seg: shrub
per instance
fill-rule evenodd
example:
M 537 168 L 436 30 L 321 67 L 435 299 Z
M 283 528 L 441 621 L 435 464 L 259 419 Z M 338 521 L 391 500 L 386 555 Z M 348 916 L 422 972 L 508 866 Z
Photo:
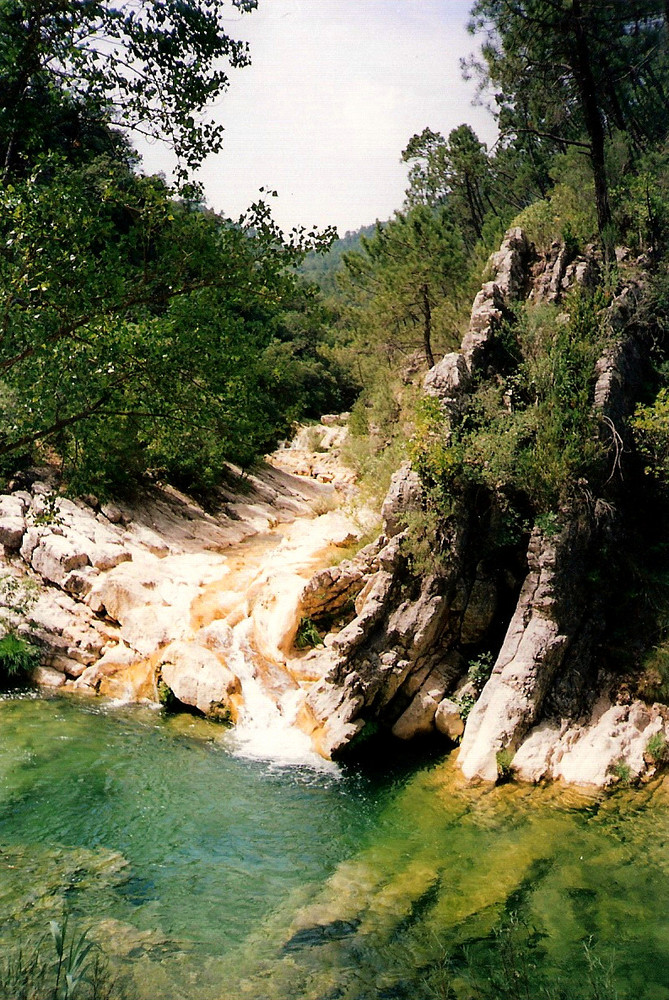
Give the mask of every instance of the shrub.
M 631 768 L 627 762 L 621 756 L 610 768 L 610 773 L 618 780 L 616 781 L 622 785 L 630 785 L 632 778 L 632 773 Z
M 669 696 L 669 642 L 664 642 L 653 648 L 646 656 L 643 663 L 643 669 L 637 685 L 637 690 L 641 697 L 650 702 L 658 700 L 665 701 Z
M 298 626 L 295 640 L 295 644 L 298 649 L 303 649 L 309 647 L 315 647 L 324 645 L 323 640 L 313 620 L 309 617 L 302 617 Z
M 459 708 L 459 712 L 463 722 L 466 722 L 470 713 L 476 702 L 476 697 L 470 693 L 466 693 L 457 698 L 457 704 Z
M 504 748 L 496 753 L 496 759 L 498 775 L 498 780 L 501 784 L 511 779 L 513 773 L 512 762 L 515 755 L 511 748 Z
M 161 679 L 157 685 L 157 691 L 159 703 L 168 711 L 173 710 L 177 704 L 178 700 L 169 685 Z
M 33 644 L 11 632 L 7 632 L 0 640 L 0 682 L 15 681 L 19 680 L 30 674 L 39 664 L 41 655 L 40 650 Z
M 604 452 L 592 406 L 595 362 L 601 351 L 604 336 L 600 313 L 604 295 L 573 294 L 568 322 L 551 307 L 529 307 L 519 313 L 515 325 L 505 327 L 496 338 L 498 351 L 502 351 L 503 378 L 496 375 L 482 379 L 460 415 L 449 419 L 435 398 L 426 399 L 418 405 L 410 455 L 437 509 L 452 506 L 455 498 L 470 498 L 483 487 L 501 513 L 522 532 L 526 517 L 544 515 L 551 522 L 554 512 L 566 504 L 582 501 L 584 487 L 604 476 Z
M 492 672 L 494 664 L 493 655 L 489 652 L 484 652 L 469 662 L 467 674 L 468 678 L 475 686 L 479 693 L 484 687 Z
M 669 745 L 663 732 L 659 731 L 651 736 L 646 746 L 646 753 L 655 764 L 661 764 L 669 762 Z

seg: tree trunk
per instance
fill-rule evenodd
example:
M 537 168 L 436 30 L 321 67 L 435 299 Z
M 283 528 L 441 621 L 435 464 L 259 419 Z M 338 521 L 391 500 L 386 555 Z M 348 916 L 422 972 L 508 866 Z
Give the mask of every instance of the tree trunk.
M 612 248 L 610 227 L 612 219 L 609 199 L 608 184 L 605 161 L 605 135 L 592 65 L 588 39 L 585 27 L 582 0 L 573 0 L 570 17 L 574 44 L 571 54 L 571 64 L 578 90 L 586 129 L 590 144 L 590 157 L 594 175 L 595 195 L 599 231 L 604 245 L 605 255 L 609 256 Z
M 469 177 L 465 174 L 465 190 L 469 207 L 471 221 L 477 238 L 480 239 L 482 235 L 482 231 L 480 222 L 478 218 L 472 190 Z
M 431 307 L 429 297 L 428 287 L 426 283 L 421 287 L 423 306 L 423 335 L 424 349 L 427 362 L 430 368 L 434 367 L 435 362 L 431 346 Z

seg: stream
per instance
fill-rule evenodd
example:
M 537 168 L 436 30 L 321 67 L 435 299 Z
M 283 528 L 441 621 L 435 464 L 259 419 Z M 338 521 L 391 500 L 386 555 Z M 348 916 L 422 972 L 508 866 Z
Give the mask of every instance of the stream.
M 0 701 L 0 943 L 3 953 L 46 936 L 49 921 L 69 912 L 71 921 L 99 941 L 126 987 L 129 1000 L 368 1000 L 424 1000 L 446 996 L 444 975 L 458 988 L 472 954 L 483 970 L 496 961 L 496 927 L 512 914 L 521 922 L 535 962 L 549 975 L 583 982 L 584 943 L 604 962 L 612 961 L 622 997 L 669 999 L 669 786 L 659 783 L 602 797 L 569 790 L 508 785 L 482 790 L 463 785 L 449 758 L 405 756 L 401 763 L 390 750 L 364 768 L 329 765 L 294 748 L 283 761 L 269 761 L 251 732 L 239 734 L 190 715 L 71 699 L 8 695 Z

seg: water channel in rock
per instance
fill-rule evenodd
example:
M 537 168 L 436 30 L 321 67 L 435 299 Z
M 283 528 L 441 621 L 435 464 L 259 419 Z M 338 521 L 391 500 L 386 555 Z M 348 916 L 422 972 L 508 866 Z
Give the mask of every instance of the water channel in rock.
M 534 959 L 549 973 L 582 980 L 584 943 L 614 965 L 621 995 L 650 1000 L 669 999 L 669 787 L 661 783 L 602 796 L 555 788 L 504 786 L 482 789 L 464 785 L 448 757 L 398 758 L 389 753 L 365 766 L 336 767 L 295 752 L 273 761 L 246 736 L 185 714 L 171 716 L 147 708 L 9 695 L 0 701 L 0 947 L 3 953 L 46 935 L 49 921 L 68 911 L 77 927 L 88 927 L 126 983 L 129 1000 L 300 1000 L 403 1000 L 444 996 L 438 974 L 450 955 L 449 977 L 458 989 L 471 954 L 484 970 L 495 957 L 495 929 L 513 913 L 526 929 Z

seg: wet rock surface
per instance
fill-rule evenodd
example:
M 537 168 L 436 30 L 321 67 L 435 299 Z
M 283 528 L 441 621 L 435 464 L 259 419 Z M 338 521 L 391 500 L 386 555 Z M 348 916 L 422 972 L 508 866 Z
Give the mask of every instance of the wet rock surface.
M 260 658 L 273 698 L 297 685 L 286 664 L 283 646 L 291 650 L 301 615 L 335 614 L 339 603 L 351 602 L 367 581 L 362 569 L 328 569 L 320 587 L 307 588 L 302 606 L 299 599 L 315 568 L 336 548 L 355 542 L 364 529 L 335 510 L 351 486 L 346 472 L 333 483 L 315 475 L 302 478 L 268 463 L 251 475 L 230 469 L 230 485 L 221 486 L 216 507 L 207 512 L 193 499 L 168 486 L 147 491 L 135 504 L 99 504 L 95 496 L 76 501 L 59 495 L 49 469 L 26 472 L 14 492 L 0 497 L 0 534 L 4 523 L 2 608 L 3 624 L 39 647 L 42 660 L 34 675 L 35 684 L 64 691 L 106 695 L 123 701 L 158 700 L 159 695 L 215 719 L 235 722 L 244 701 L 240 678 L 228 661 L 241 654 L 235 628 L 253 618 L 245 634 L 245 659 Z M 346 433 L 345 421 L 335 416 L 322 430 L 340 444 Z

